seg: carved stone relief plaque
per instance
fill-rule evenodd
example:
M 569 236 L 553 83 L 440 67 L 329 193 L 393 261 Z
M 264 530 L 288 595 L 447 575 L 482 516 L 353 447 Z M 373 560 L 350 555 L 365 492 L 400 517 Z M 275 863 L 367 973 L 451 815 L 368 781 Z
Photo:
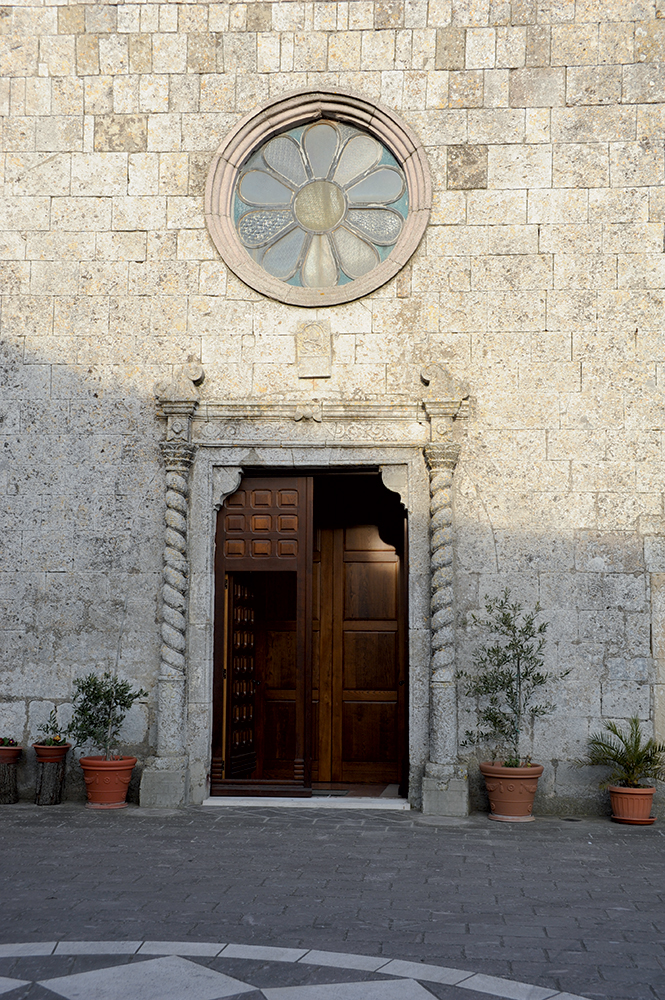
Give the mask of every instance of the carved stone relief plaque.
M 318 322 L 300 324 L 296 334 L 296 346 L 298 378 L 326 378 L 331 376 L 332 357 L 330 328 L 328 323 Z

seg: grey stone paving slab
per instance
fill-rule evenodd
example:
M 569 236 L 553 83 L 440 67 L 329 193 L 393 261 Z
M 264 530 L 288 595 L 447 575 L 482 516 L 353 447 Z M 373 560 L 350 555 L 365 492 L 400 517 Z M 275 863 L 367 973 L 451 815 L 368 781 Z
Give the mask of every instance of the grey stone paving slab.
M 212 943 L 189 941 L 174 942 L 154 941 L 144 941 L 138 950 L 137 954 L 158 955 L 169 955 L 211 957 L 216 957 L 227 946 L 223 943 Z
M 67 802 L 47 810 L 27 804 L 3 806 L 3 863 L 0 870 L 0 941 L 52 942 L 58 938 L 161 941 L 167 934 L 177 940 L 209 942 L 219 939 L 245 945 L 364 954 L 458 969 L 597 1000 L 665 1000 L 663 929 L 663 886 L 665 882 L 665 825 L 630 829 L 597 818 L 573 824 L 545 817 L 519 828 L 475 816 L 454 825 L 417 814 L 288 810 L 269 808 L 219 810 L 185 809 L 165 814 L 131 808 L 101 815 Z M 463 995 L 460 988 L 438 985 L 436 995 Z M 18 969 L 2 967 L 4 975 L 30 978 Z M 97 863 L 101 851 L 109 861 L 104 874 Z
M 368 982 L 266 989 L 262 991 L 267 1000 L 431 1000 L 431 995 L 419 984 L 412 980 L 395 980 L 383 982 Z
M 459 984 L 462 988 L 490 994 L 494 997 L 508 998 L 506 1000 L 548 1000 L 556 995 L 557 991 L 517 982 L 511 982 L 505 979 L 478 974 L 472 976 Z
M 306 954 L 306 949 L 286 949 L 288 948 L 229 944 L 221 952 L 220 957 L 227 958 L 237 958 L 256 959 L 269 961 L 296 962 Z
M 409 962 L 401 960 L 392 960 L 381 968 L 382 973 L 398 976 L 404 976 L 449 985 L 455 985 L 472 976 L 472 972 L 414 962 Z
M 348 953 L 341 953 L 312 950 L 305 955 L 299 960 L 299 964 L 307 964 L 331 967 L 362 970 L 372 972 L 376 971 L 387 964 L 386 959 Z
M 41 985 L 70 1000 L 127 1000 L 133 998 L 144 1000 L 215 1000 L 253 991 L 253 987 L 225 975 L 173 955 L 150 961 L 46 980 Z
M 27 981 L 12 979 L 4 977 L 0 977 L 0 994 L 8 993 L 25 985 L 30 985 Z

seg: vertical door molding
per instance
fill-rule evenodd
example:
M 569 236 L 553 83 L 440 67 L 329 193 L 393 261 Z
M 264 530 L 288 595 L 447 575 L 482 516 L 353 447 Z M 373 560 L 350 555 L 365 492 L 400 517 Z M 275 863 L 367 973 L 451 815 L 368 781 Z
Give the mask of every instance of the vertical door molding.
M 200 365 L 190 365 L 180 371 L 175 379 L 155 385 L 159 415 L 166 420 L 166 439 L 160 444 L 165 468 L 165 523 L 161 601 L 161 634 L 160 667 L 157 679 L 157 725 L 156 754 L 146 763 L 141 782 L 141 804 L 146 806 L 157 805 L 182 805 L 186 802 L 188 781 L 188 761 L 186 731 L 187 630 L 189 586 L 188 542 L 189 478 L 196 451 L 191 432 L 192 419 L 198 406 L 198 385 L 203 381 L 204 373 Z

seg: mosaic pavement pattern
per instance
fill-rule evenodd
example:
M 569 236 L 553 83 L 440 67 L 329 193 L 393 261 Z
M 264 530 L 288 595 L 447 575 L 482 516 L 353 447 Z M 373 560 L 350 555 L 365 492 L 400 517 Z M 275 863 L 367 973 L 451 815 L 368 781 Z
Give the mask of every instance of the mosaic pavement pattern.
M 580 1000 L 584 998 L 537 986 L 458 969 L 366 955 L 285 948 L 199 942 L 119 941 L 51 941 L 0 945 L 0 994 L 4 1000 L 223 1000 L 242 997 L 248 1000 L 426 1000 L 433 997 L 443 1000 L 557 1000 Z

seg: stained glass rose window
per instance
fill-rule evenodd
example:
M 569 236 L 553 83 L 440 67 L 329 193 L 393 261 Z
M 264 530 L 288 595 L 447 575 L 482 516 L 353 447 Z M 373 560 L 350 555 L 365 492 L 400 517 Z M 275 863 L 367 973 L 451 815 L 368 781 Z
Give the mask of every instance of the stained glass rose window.
M 246 115 L 224 139 L 210 164 L 205 191 L 206 224 L 217 251 L 231 271 L 259 293 L 285 303 L 307 308 L 340 304 L 367 295 L 394 277 L 414 253 L 428 225 L 432 191 L 426 154 L 416 135 L 392 110 L 341 89 L 306 91 L 275 97 Z
M 389 150 L 375 138 L 345 123 L 322 121 L 303 127 L 295 128 L 267 141 L 253 154 L 238 175 L 234 196 L 234 219 L 240 241 L 257 264 L 274 277 L 294 286 L 317 289 L 344 285 L 371 272 L 390 254 L 402 231 L 408 211 L 408 192 L 404 173 Z

